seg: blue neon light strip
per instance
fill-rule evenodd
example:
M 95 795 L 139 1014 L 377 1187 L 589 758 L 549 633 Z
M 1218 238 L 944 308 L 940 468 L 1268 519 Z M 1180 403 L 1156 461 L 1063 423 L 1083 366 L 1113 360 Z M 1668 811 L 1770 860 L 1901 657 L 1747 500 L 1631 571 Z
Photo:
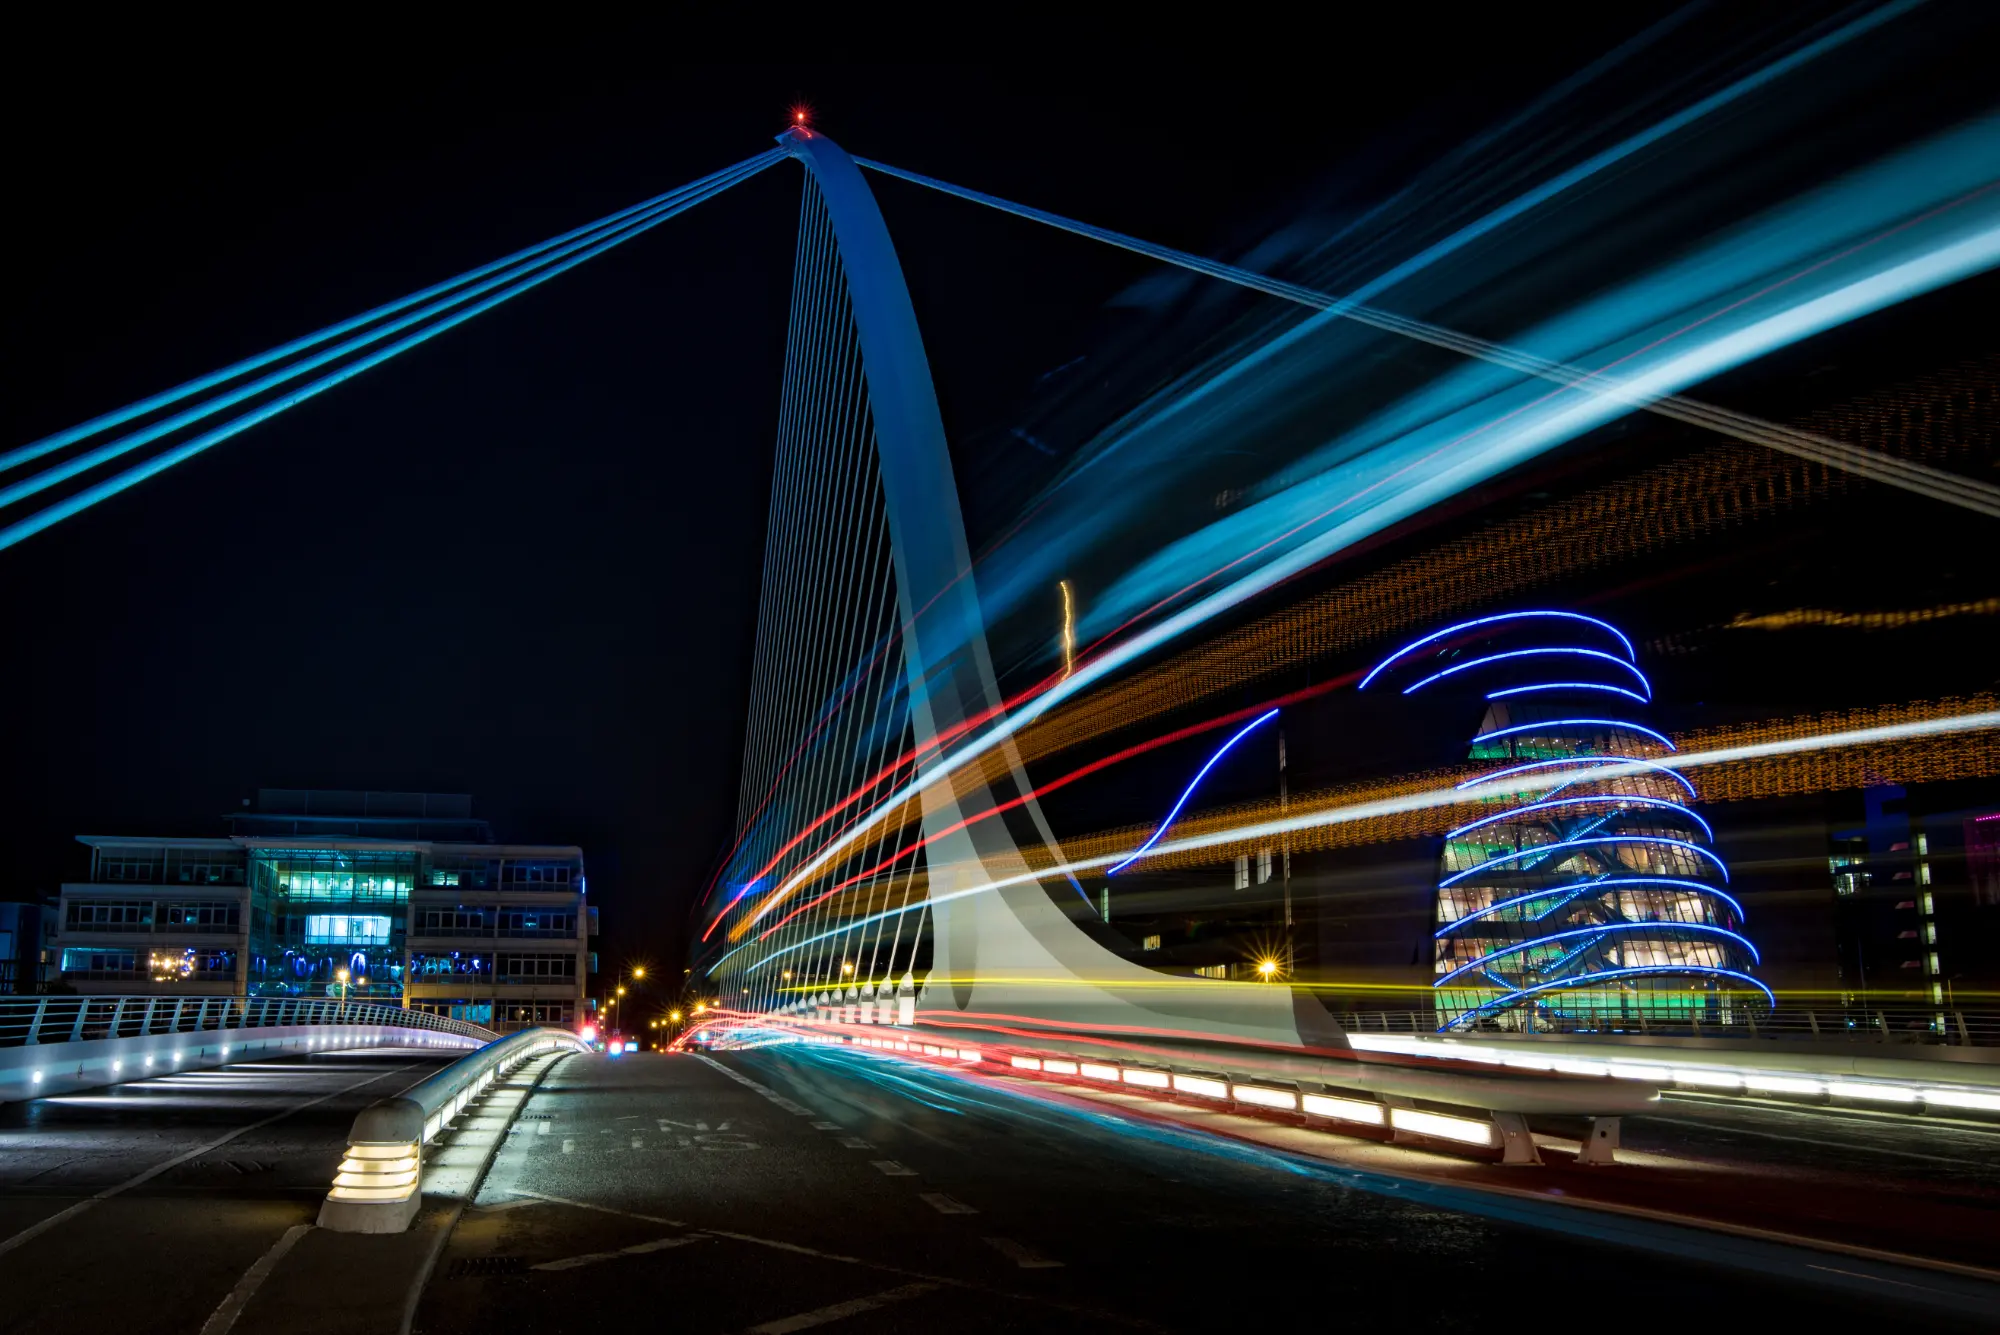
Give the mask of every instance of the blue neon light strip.
M 1461 631 L 1501 622 L 1531 618 L 1556 618 L 1586 622 L 1607 631 L 1621 643 L 1629 658 L 1636 659 L 1636 653 L 1628 639 L 1616 627 L 1605 621 L 1579 613 L 1554 610 L 1536 610 L 1501 614 L 1459 623 L 1407 644 L 1383 660 L 1364 677 L 1356 689 L 1364 691 L 1374 678 L 1408 653 Z
M 441 319 L 226 422 L 0 529 L 0 549 L 5 549 L 77 513 L 369 369 L 532 288 L 645 231 L 763 169 L 768 154 L 741 163 L 726 180 L 704 188 L 633 222 L 585 249 Z
M 1456 785 L 1455 789 L 1465 789 L 1494 781 L 1507 776 L 1541 768 L 1569 765 L 1631 764 L 1658 771 L 1673 779 L 1684 787 L 1690 796 L 1697 796 L 1694 786 L 1675 770 L 1641 758 L 1613 755 L 1592 754 L 1530 762 L 1469 778 Z M 1590 776 L 1585 772 L 1568 781 L 1573 782 Z
M 1408 695 L 1440 679 L 1477 667 L 1509 659 L 1562 654 L 1570 654 L 1606 660 L 1632 673 L 1640 682 L 1650 696 L 1652 689 L 1650 682 L 1635 665 L 1615 655 L 1596 650 L 1578 647 L 1537 647 L 1487 655 L 1456 664 L 1431 675 L 1404 689 L 1401 694 Z
M 1434 938 L 1440 938 L 1470 923 L 1512 906 L 1577 889 L 1586 892 L 1595 891 L 1598 887 L 1624 885 L 1662 885 L 1675 886 L 1716 897 L 1727 903 L 1735 910 L 1739 923 L 1747 920 L 1740 903 L 1726 892 L 1705 883 L 1678 878 L 1640 876 L 1636 877 L 1613 877 L 1571 885 L 1553 886 L 1500 901 L 1448 924 L 1434 933 Z
M 1663 836 L 1633 834 L 1587 838 L 1575 838 L 1557 843 L 1527 847 L 1454 874 L 1440 882 L 1440 888 L 1447 887 L 1463 879 L 1490 868 L 1521 858 L 1578 846 L 1617 843 L 1652 843 L 1682 848 L 1706 857 L 1716 864 L 1726 884 L 1729 879 L 1726 865 L 1712 852 L 1697 845 Z
M 1670 809 L 1686 815 L 1700 825 L 1713 843 L 1713 831 L 1705 820 L 1685 805 L 1667 800 L 1623 794 L 1602 794 L 1598 795 L 1579 795 L 1534 803 L 1490 816 L 1447 832 L 1446 838 L 1452 838 L 1481 827 L 1539 810 L 1591 802 L 1629 802 L 1646 806 Z
M 1594 690 L 1620 694 L 1640 703 L 1650 703 L 1648 698 L 1637 693 L 1623 688 L 1596 683 L 1578 682 L 1554 682 L 1509 688 L 1488 693 L 1485 698 L 1491 700 L 1522 694 L 1560 690 Z
M 1473 744 L 1522 732 L 1548 731 L 1571 725 L 1585 724 L 1629 729 L 1646 735 L 1658 741 L 1670 751 L 1677 751 L 1677 747 L 1664 735 L 1647 727 L 1629 721 L 1591 718 L 1572 718 L 1517 725 L 1477 735 L 1472 740 Z
M 1604 971 L 1517 990 L 1464 1013 L 1437 1029 L 1441 1033 L 1465 1024 L 1494 1009 L 1512 1005 L 1525 998 L 1552 991 L 1572 989 L 1597 982 L 1624 977 L 1694 974 L 1735 979 L 1752 985 L 1764 992 L 1775 1010 L 1776 1002 L 1775 995 L 1769 987 L 1752 976 L 1733 970 L 1691 965 L 1643 966 Z
M 0 455 L 0 473 L 97 434 L 352 331 L 581 238 L 588 237 L 637 219 L 645 211 L 671 202 L 681 194 L 700 187 L 700 182 L 671 190 L 550 239 L 233 364 L 86 421 Z M 775 160 L 782 150 L 774 150 L 765 155 Z
M 1615 931 L 1652 930 L 1665 928 L 1708 933 L 1729 937 L 1741 943 L 1750 953 L 1754 962 L 1761 963 L 1761 957 L 1752 943 L 1740 934 L 1718 926 L 1657 920 L 1596 925 L 1588 928 L 1570 930 L 1516 943 L 1465 964 L 1438 979 L 1434 986 L 1443 987 L 1453 978 L 1469 970 L 1478 968 L 1493 960 L 1539 945 L 1580 937 L 1601 937 Z
M 1204 777 L 1243 737 L 1278 714 L 1279 710 L 1274 708 L 1250 722 L 1225 742 L 1197 772 L 1154 833 L 1130 856 L 1107 869 L 1107 876 L 1118 872 L 1138 859 L 1161 838 L 1188 801 Z

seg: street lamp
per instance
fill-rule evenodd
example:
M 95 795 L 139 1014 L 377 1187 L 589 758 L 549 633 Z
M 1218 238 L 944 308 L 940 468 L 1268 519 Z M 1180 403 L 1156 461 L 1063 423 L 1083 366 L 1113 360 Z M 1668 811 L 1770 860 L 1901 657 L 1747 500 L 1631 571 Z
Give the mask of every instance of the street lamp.
M 344 1017 L 344 1010 L 347 998 L 348 987 L 350 976 L 348 969 L 341 968 L 336 971 L 335 980 L 339 990 L 340 1004 L 340 1012 Z

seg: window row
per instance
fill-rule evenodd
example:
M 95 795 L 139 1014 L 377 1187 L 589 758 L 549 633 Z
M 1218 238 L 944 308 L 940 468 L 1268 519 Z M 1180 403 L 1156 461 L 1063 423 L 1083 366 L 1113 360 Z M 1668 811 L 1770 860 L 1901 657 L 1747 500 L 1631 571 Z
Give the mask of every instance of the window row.
M 195 901 L 183 902 L 72 900 L 65 908 L 65 927 L 72 931 L 152 931 L 155 925 L 171 930 L 234 932 L 240 925 L 241 904 L 236 901 Z

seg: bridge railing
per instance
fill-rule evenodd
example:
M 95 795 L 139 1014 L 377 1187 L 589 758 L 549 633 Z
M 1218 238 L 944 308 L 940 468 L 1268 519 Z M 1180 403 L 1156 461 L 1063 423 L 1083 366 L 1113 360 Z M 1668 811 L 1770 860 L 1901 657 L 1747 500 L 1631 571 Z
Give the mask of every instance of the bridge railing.
M 395 1098 L 379 1101 L 360 1112 L 350 1130 L 348 1147 L 320 1213 L 318 1224 L 333 1231 L 370 1233 L 401 1232 L 419 1210 L 426 1146 L 485 1091 L 520 1064 L 551 1052 L 588 1052 L 592 1046 L 573 1031 L 541 1026 L 500 1038 L 457 1060 Z M 505 1134 L 490 1139 L 472 1176 L 474 1184 Z
M 1559 1016 L 1537 1015 L 1531 1029 L 1503 1028 L 1492 1023 L 1441 1031 L 1436 1013 L 1427 1009 L 1336 1012 L 1335 1018 L 1349 1033 L 1436 1034 L 1487 1034 L 1514 1033 L 1672 1036 L 1720 1039 L 1859 1042 L 1889 1044 L 1977 1047 L 2000 1046 L 2000 1013 L 1906 1006 L 1902 1007 L 1783 1009 L 1760 1015 L 1746 1009 L 1733 1012 L 1727 1020 L 1703 1019 L 1667 1020 L 1619 1010 L 1578 1010 Z
M 0 997 L 0 1048 L 172 1034 L 260 1028 L 343 1025 L 420 1029 L 479 1039 L 493 1039 L 491 1031 L 464 1021 L 386 1005 L 321 998 L 220 996 L 99 996 Z

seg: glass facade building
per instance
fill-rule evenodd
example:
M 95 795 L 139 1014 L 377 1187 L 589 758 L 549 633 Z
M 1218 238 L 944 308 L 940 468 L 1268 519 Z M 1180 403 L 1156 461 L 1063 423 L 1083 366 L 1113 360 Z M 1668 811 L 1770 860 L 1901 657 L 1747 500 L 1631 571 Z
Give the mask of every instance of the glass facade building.
M 1469 754 L 1479 769 L 1463 783 L 1473 811 L 1445 836 L 1435 901 L 1433 998 L 1439 1029 L 1620 1028 L 1652 1019 L 1667 1024 L 1730 1020 L 1741 1007 L 1768 1009 L 1773 995 L 1750 971 L 1759 962 L 1709 825 L 1694 808 L 1695 786 L 1668 763 L 1674 748 L 1664 735 L 1631 718 L 1652 694 L 1628 641 L 1614 626 L 1578 614 L 1539 612 L 1490 618 L 1449 628 L 1399 651 L 1369 676 L 1376 689 L 1478 692 L 1485 708 Z
M 310 997 L 343 996 L 447 1014 L 504 1031 L 534 1023 L 575 1023 L 583 1019 L 594 911 L 587 906 L 582 851 L 571 846 L 517 845 L 408 837 L 432 833 L 477 837 L 486 826 L 469 818 L 469 800 L 412 794 L 285 793 L 281 799 L 311 812 L 259 809 L 231 819 L 239 832 L 223 840 L 80 837 L 93 851 L 91 880 L 62 887 L 60 977 L 81 992 L 147 992 Z M 401 807 L 447 803 L 453 816 L 425 827 Z

